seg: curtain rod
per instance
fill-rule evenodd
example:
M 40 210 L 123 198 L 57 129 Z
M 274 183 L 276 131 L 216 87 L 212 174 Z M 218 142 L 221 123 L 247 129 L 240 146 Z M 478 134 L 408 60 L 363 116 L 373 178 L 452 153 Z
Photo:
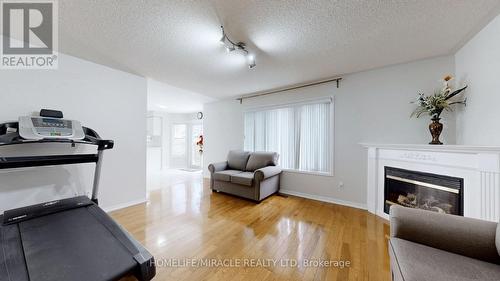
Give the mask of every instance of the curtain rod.
M 238 100 L 242 105 L 243 100 L 246 99 L 254 98 L 283 92 L 298 89 L 322 84 L 332 82 L 336 82 L 336 87 L 339 88 L 340 86 L 340 81 L 342 80 L 341 76 L 336 78 L 332 78 L 318 81 L 295 85 L 283 88 L 267 91 L 262 92 L 258 92 L 254 94 L 245 95 L 240 97 L 235 100 Z

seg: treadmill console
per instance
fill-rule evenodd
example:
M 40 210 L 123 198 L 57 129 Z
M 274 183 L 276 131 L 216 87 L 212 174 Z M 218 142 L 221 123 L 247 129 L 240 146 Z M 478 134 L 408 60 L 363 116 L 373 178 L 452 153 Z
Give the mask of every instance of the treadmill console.
M 19 117 L 19 134 L 22 138 L 31 140 L 50 139 L 66 139 L 79 140 L 84 139 L 85 135 L 82 127 L 79 121 L 48 117 L 28 116 Z

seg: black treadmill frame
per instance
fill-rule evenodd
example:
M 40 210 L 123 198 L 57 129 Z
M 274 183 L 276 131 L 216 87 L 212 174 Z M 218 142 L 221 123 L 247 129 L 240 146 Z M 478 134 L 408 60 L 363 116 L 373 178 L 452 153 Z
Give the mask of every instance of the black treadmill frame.
M 19 134 L 19 126 L 18 122 L 0 123 L 0 147 L 4 146 L 42 143 L 67 143 L 74 147 L 78 144 L 91 145 L 97 146 L 97 153 L 93 154 L 77 154 L 30 156 L 14 157 L 2 157 L 0 154 L 0 169 L 5 169 L 31 167 L 74 164 L 87 163 L 96 163 L 92 191 L 92 195 L 90 200 L 85 196 L 59 200 L 54 201 L 7 211 L 1 216 L 0 229 L 14 225 L 35 218 L 69 210 L 83 207 L 92 212 L 95 217 L 100 219 L 101 222 L 124 247 L 133 255 L 133 259 L 137 262 L 137 267 L 132 273 L 140 280 L 150 280 L 154 277 L 156 272 L 155 268 L 154 257 L 101 209 L 98 206 L 98 196 L 99 182 L 103 155 L 103 151 L 114 147 L 114 140 L 104 140 L 93 130 L 87 127 L 82 127 L 85 135 L 83 140 L 54 139 L 28 140 L 22 138 Z M 0 231 L 0 244 L 2 241 L 2 231 Z

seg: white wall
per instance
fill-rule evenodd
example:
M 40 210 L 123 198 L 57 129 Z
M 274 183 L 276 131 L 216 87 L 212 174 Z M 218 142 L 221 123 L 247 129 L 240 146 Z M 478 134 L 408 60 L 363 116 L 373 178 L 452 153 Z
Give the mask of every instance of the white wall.
M 457 142 L 461 144 L 476 145 L 500 145 L 500 131 L 499 127 L 500 113 L 498 109 L 500 104 L 500 14 L 455 54 L 456 66 L 456 72 L 457 80 L 461 83 L 467 83 L 469 87 L 466 92 L 467 100 L 467 107 L 460 111 L 457 117 Z
M 95 129 L 101 137 L 115 140 L 115 148 L 105 152 L 101 178 L 100 200 L 101 206 L 108 209 L 118 207 L 128 203 L 138 202 L 146 198 L 145 180 L 146 166 L 146 79 L 73 57 L 59 54 L 59 70 L 0 70 L 0 121 L 17 120 L 18 116 L 29 115 L 43 108 L 59 109 L 63 111 L 66 118 L 81 120 L 82 125 Z M 0 213 L 7 209 L 66 197 L 87 192 L 91 189 L 94 168 L 94 164 L 84 164 L 14 170 L 5 170 L 0 172 Z M 48 153 L 48 148 L 17 146 L 17 153 Z M 75 152 L 67 145 L 55 149 L 54 152 Z M 0 149 L 0 156 L 9 153 L 16 153 L 12 147 Z
M 207 167 L 209 163 L 223 161 L 230 149 L 242 149 L 244 140 L 243 125 L 243 112 L 249 108 L 317 97 L 334 96 L 335 110 L 335 160 L 333 177 L 299 174 L 287 172 L 282 176 L 282 189 L 293 193 L 307 195 L 326 200 L 362 207 L 366 204 L 366 152 L 358 143 L 363 142 L 398 143 L 427 143 L 431 140 L 428 130 L 429 118 L 411 119 L 409 117 L 415 105 L 409 103 L 415 99 L 418 92 L 432 93 L 435 88 L 442 87 L 438 80 L 445 74 L 454 73 L 454 57 L 447 56 L 347 75 L 343 77 L 340 89 L 336 88 L 334 83 L 305 88 L 284 93 L 244 101 L 243 106 L 234 100 L 227 100 L 206 104 L 204 108 L 205 118 L 204 122 L 205 138 L 204 166 L 205 176 L 208 176 Z M 455 143 L 455 117 L 445 115 L 443 121 L 445 128 L 442 139 L 446 143 L 451 144 Z M 338 188 L 339 182 L 345 183 L 343 188 Z
M 216 99 L 183 89 L 179 88 L 151 79 L 147 79 L 148 91 L 148 110 L 180 114 L 184 114 L 202 111 L 204 103 L 212 102 Z

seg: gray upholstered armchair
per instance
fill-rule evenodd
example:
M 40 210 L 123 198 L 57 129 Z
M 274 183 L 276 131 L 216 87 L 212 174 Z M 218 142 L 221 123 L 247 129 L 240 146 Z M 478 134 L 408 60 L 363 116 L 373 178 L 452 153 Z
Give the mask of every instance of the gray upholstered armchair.
M 423 280 L 454 280 L 458 281 L 465 280 L 500 280 L 500 225 L 494 222 L 484 221 L 465 217 L 436 213 L 429 211 L 407 208 L 395 205 L 390 208 L 391 234 L 389 249 L 392 275 L 393 281 Z
M 227 193 L 239 196 L 256 201 L 260 201 L 273 194 L 279 191 L 281 168 L 277 166 L 278 154 L 274 152 L 258 152 L 230 151 L 227 157 L 227 161 L 211 164 L 208 168 L 211 174 L 211 189 L 214 191 Z

